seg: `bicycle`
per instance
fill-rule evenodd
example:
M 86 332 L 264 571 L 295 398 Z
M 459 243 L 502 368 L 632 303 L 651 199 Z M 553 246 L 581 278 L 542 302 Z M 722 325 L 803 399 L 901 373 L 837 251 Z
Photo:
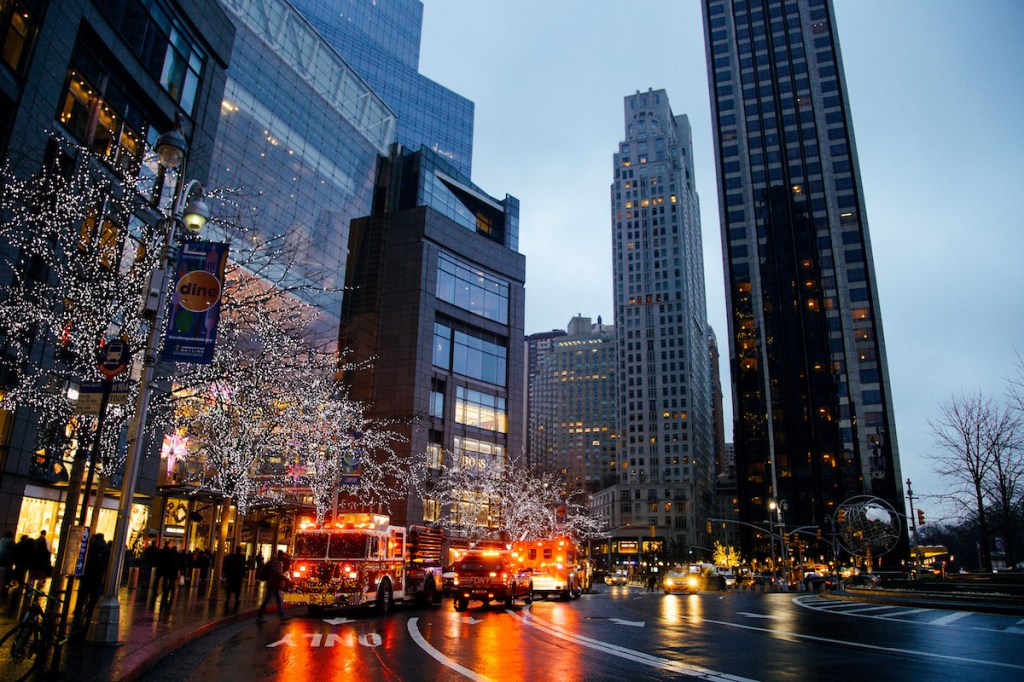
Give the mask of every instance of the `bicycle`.
M 50 652 L 54 646 L 61 646 L 67 642 L 67 638 L 58 639 L 59 626 L 61 619 L 61 599 L 26 585 L 24 589 L 33 595 L 31 603 L 19 623 L 0 639 L 0 668 L 5 672 L 4 679 L 13 682 L 23 682 L 34 672 L 43 668 Z M 41 599 L 46 601 L 46 609 L 40 604 Z

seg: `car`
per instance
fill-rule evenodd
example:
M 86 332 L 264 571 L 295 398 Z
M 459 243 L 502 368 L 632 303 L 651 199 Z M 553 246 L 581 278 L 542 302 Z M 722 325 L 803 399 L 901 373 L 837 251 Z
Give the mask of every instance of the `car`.
M 770 577 L 765 575 L 761 573 L 753 573 L 750 577 L 750 582 L 754 585 L 765 585 L 770 583 Z
M 697 593 L 700 588 L 701 578 L 699 574 L 678 569 L 668 571 L 665 575 L 663 582 L 663 589 L 666 594 L 681 592 Z
M 723 572 L 718 575 L 724 579 L 726 588 L 733 587 L 737 584 L 737 580 L 735 574 L 728 572 Z
M 880 582 L 880 577 L 876 575 L 868 573 L 860 573 L 849 579 L 849 584 L 853 586 L 877 586 Z
M 526 604 L 532 603 L 533 588 L 532 577 L 508 552 L 487 550 L 469 552 L 454 564 L 453 588 L 454 607 L 457 612 L 467 610 L 470 599 L 481 601 L 485 607 L 493 601 L 503 604 L 507 608 L 511 608 L 517 598 L 522 598 Z
M 805 574 L 803 579 L 806 587 L 809 591 L 822 591 L 833 590 L 836 586 L 836 582 L 833 576 L 826 574 L 813 571 Z
M 610 573 L 605 576 L 605 583 L 612 586 L 619 585 L 625 586 L 628 582 L 626 574 L 617 572 L 615 573 Z
M 450 597 L 453 591 L 455 572 L 455 568 L 453 564 L 452 566 L 447 567 L 442 574 L 442 591 L 444 597 Z

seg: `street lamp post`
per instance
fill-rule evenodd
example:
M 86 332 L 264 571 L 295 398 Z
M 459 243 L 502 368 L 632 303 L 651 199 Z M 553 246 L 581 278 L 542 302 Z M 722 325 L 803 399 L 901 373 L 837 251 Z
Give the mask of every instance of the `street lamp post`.
M 177 119 L 175 128 L 159 137 L 156 150 L 161 168 L 165 171 L 181 166 L 169 216 L 160 221 L 166 235 L 158 264 L 151 275 L 149 300 L 155 295 L 155 307 L 146 304 L 146 309 L 153 314 L 145 351 L 138 394 L 133 419 L 129 427 L 127 456 L 124 473 L 122 490 L 110 556 L 105 577 L 104 596 L 98 606 L 96 619 L 92 626 L 89 639 L 95 643 L 115 644 L 119 642 L 120 620 L 119 590 L 129 519 L 139 472 L 150 398 L 151 386 L 155 373 L 158 352 L 163 329 L 173 251 L 182 229 L 198 232 L 210 217 L 209 207 L 202 200 L 202 186 L 196 181 L 183 182 L 187 149 L 187 144 Z M 199 198 L 190 202 L 189 197 L 195 190 Z
M 788 564 L 788 552 L 786 544 L 786 540 L 784 512 L 788 507 L 788 503 L 784 500 L 771 499 L 769 502 L 769 510 L 777 515 L 777 524 L 780 530 L 780 537 L 781 561 L 783 565 L 783 575 L 788 579 L 785 568 Z M 773 559 L 774 564 L 774 533 L 772 537 Z M 769 515 L 770 522 L 772 518 L 771 512 Z

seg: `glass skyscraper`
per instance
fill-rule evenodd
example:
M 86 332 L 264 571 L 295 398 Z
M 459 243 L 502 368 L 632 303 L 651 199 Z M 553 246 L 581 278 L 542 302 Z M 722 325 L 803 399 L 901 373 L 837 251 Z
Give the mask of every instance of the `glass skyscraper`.
M 679 543 L 709 547 L 701 521 L 710 516 L 713 505 L 714 454 L 710 367 L 699 203 L 695 188 L 691 132 L 686 115 L 673 115 L 665 90 L 647 90 L 624 98 L 625 137 L 614 156 L 611 189 L 615 326 L 619 356 L 618 379 L 619 444 L 617 466 L 620 488 L 634 500 L 630 514 L 617 518 L 621 525 L 662 526 Z
M 253 229 L 263 240 L 285 235 L 281 248 L 291 249 L 289 274 L 298 291 L 303 283 L 322 290 L 310 302 L 319 308 L 318 331 L 333 342 L 337 337 L 350 221 L 370 212 L 378 160 L 395 140 L 396 116 L 382 100 L 285 0 L 270 0 L 259 7 L 244 0 L 220 0 L 236 25 L 236 38 L 224 89 L 210 175 L 213 187 L 238 189 L 242 194 L 219 208 L 218 213 Z
M 752 524 L 764 521 L 771 499 L 787 501 L 786 525 L 815 525 L 827 531 L 837 506 L 852 496 L 866 494 L 880 497 L 902 512 L 901 478 L 878 295 L 855 145 L 831 0 L 703 0 L 729 314 L 729 339 L 735 421 L 734 441 L 741 519 Z
M 292 4 L 398 115 L 397 141 L 412 152 L 424 146 L 438 154 L 466 176 L 471 176 L 474 116 L 474 103 L 418 73 L 423 4 L 418 0 L 292 0 Z

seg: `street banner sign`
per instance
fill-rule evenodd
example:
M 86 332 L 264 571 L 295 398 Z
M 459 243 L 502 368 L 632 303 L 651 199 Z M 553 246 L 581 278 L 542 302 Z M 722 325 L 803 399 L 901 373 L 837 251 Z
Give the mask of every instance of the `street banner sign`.
M 186 363 L 205 364 L 212 362 L 216 339 L 216 331 L 221 305 L 221 296 L 229 244 L 187 240 L 182 245 L 176 264 L 161 360 Z

